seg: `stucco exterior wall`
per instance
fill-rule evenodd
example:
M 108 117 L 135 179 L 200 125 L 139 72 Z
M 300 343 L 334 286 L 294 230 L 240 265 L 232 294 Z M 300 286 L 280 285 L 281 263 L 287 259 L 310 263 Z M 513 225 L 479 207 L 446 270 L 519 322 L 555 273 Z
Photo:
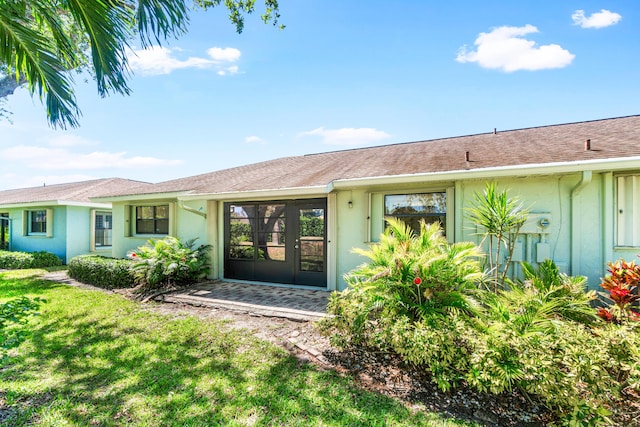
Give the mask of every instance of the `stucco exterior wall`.
M 91 234 L 91 209 L 86 207 L 68 206 L 66 210 L 66 228 L 67 232 L 66 249 L 67 264 L 70 259 L 76 256 L 90 253 Z
M 112 256 L 118 258 L 124 258 L 129 251 L 133 251 L 139 247 L 145 245 L 149 239 L 160 239 L 166 236 L 149 234 L 140 235 L 135 233 L 135 206 L 169 204 L 170 208 L 169 229 L 169 235 L 174 236 L 184 241 L 197 238 L 196 244 L 207 244 L 207 220 L 202 216 L 181 208 L 179 203 L 174 200 L 158 200 L 146 201 L 133 203 L 113 202 L 112 207 L 113 229 L 113 245 Z M 204 214 L 207 213 L 207 204 L 204 200 L 183 203 L 188 207 Z
M 10 227 L 10 250 L 17 251 L 31 252 L 38 251 L 47 251 L 53 253 L 64 261 L 67 261 L 66 235 L 67 231 L 67 207 L 63 206 L 49 207 L 53 213 L 53 231 L 50 237 L 43 235 L 24 235 L 25 223 L 24 225 L 24 210 L 34 210 L 47 209 L 47 207 L 34 207 L 27 209 L 23 208 L 9 209 Z
M 590 288 L 596 288 L 603 273 L 603 227 L 613 227 L 612 223 L 604 225 L 601 205 L 602 195 L 602 177 L 594 173 L 590 182 L 580 189 L 576 189 L 582 178 L 580 173 L 560 176 L 526 177 L 494 180 L 500 190 L 507 189 L 510 197 L 518 197 L 530 211 L 530 226 L 525 227 L 519 239 L 519 244 L 515 252 L 514 275 L 518 274 L 520 260 L 535 263 L 549 257 L 567 274 L 587 276 Z M 476 227 L 466 216 L 465 210 L 474 204 L 474 193 L 483 191 L 486 180 L 460 182 L 456 187 L 457 199 L 461 202 L 456 214 L 461 217 L 458 221 L 458 240 L 466 240 L 480 243 L 481 238 Z M 549 226 L 545 228 L 536 227 L 535 223 L 541 217 L 548 218 Z
M 635 259 L 640 248 L 615 247 L 615 175 L 611 173 L 572 172 L 563 174 L 499 178 L 493 179 L 499 190 L 506 189 L 510 197 L 518 197 L 530 211 L 529 220 L 523 229 L 519 240 L 511 270 L 512 278 L 520 273 L 519 261 L 527 261 L 534 264 L 550 257 L 566 274 L 587 276 L 589 288 L 597 289 L 601 279 L 606 273 L 606 262 L 620 258 Z M 327 195 L 328 289 L 346 289 L 344 275 L 359 265 L 367 261 L 366 257 L 353 253 L 354 248 L 367 248 L 379 239 L 384 227 L 384 194 L 403 194 L 427 192 L 447 192 L 447 238 L 451 241 L 471 241 L 480 245 L 481 239 L 478 228 L 467 218 L 466 210 L 474 204 L 474 194 L 483 192 L 487 179 L 466 180 L 417 183 L 397 185 L 379 184 L 369 187 L 357 186 L 335 189 Z M 224 254 L 224 202 L 203 199 L 185 202 L 161 200 L 145 201 L 139 204 L 171 203 L 170 233 L 182 239 L 199 238 L 198 243 L 213 245 L 211 278 L 223 278 Z M 128 251 L 144 244 L 149 238 L 163 236 L 136 236 L 133 230 L 133 203 L 113 202 L 113 256 L 124 257 Z

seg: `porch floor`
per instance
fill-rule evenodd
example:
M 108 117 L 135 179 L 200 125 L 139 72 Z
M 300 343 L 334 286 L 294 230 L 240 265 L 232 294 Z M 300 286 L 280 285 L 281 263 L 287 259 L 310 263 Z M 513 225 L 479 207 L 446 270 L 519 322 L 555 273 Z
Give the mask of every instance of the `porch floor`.
M 246 312 L 264 316 L 288 318 L 298 320 L 317 320 L 325 316 L 327 304 L 330 292 L 323 290 L 315 290 L 265 285 L 218 281 L 197 284 L 187 289 L 163 295 L 157 298 L 166 302 L 183 303 L 198 306 L 217 307 Z

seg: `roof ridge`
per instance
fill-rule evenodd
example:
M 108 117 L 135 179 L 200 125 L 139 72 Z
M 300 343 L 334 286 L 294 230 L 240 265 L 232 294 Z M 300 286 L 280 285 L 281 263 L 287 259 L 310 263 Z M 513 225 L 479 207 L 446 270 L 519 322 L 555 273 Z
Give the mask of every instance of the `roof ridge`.
M 301 157 L 307 157 L 355 151 L 377 149 L 401 145 L 420 144 L 448 140 L 459 139 L 482 136 L 494 134 L 500 134 L 540 129 L 564 126 L 568 126 L 607 121 L 631 118 L 640 117 L 640 113 L 635 115 L 631 115 L 598 119 L 580 121 L 576 122 L 560 123 L 548 125 L 533 126 L 513 129 L 502 130 L 498 131 L 495 127 L 493 132 L 487 132 L 461 135 L 421 140 L 398 142 L 386 144 L 350 148 L 314 153 L 305 154 Z

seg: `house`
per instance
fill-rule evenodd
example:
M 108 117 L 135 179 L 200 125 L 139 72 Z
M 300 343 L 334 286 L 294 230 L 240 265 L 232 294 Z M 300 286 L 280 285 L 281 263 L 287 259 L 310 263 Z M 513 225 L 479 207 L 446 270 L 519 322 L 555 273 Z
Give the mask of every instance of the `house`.
M 640 116 L 625 117 L 505 131 L 499 130 L 482 134 L 282 158 L 146 186 L 130 187 L 92 200 L 113 204 L 113 255 L 120 258 L 149 239 L 172 235 L 185 239 L 198 237 L 201 243 L 212 244 L 212 278 L 297 286 L 311 286 L 329 290 L 346 288 L 343 275 L 366 260 L 351 251 L 355 247 L 365 248 L 383 232 L 386 217 L 400 217 L 414 225 L 420 219 L 442 222 L 449 241 L 479 241 L 478 230 L 464 215 L 476 192 L 481 192 L 489 180 L 530 206 L 532 211 L 515 248 L 514 269 L 522 260 L 534 263 L 550 258 L 569 274 L 587 276 L 590 287 L 596 288 L 608 261 L 623 258 L 631 260 L 640 252 Z
M 149 184 L 117 178 L 111 178 L 80 182 L 10 190 L 0 191 L 0 249 L 8 249 L 18 251 L 48 251 L 58 256 L 65 262 L 80 254 L 94 253 L 111 256 L 112 233 L 111 229 L 112 223 L 111 204 L 91 202 L 89 197 L 123 190 L 134 185 L 139 188 Z

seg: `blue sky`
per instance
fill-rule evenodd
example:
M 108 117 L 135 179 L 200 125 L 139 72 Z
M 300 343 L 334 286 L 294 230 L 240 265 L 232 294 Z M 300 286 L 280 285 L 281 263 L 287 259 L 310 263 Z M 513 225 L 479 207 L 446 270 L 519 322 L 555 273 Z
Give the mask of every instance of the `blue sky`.
M 375 0 L 280 0 L 282 30 L 261 23 L 257 15 L 247 18 L 243 34 L 236 34 L 222 9 L 193 14 L 188 34 L 159 48 L 129 56 L 133 70 L 132 95 L 100 98 L 93 82 L 76 77 L 76 90 L 82 113 L 79 129 L 51 130 L 40 102 L 21 89 L 7 99 L 6 107 L 12 111 L 11 123 L 0 119 L 0 190 L 107 177 L 118 177 L 157 182 L 285 156 L 462 135 L 639 114 L 640 86 L 639 78 L 640 4 L 636 1 L 460 1 L 436 2 L 417 0 L 394 2 Z

